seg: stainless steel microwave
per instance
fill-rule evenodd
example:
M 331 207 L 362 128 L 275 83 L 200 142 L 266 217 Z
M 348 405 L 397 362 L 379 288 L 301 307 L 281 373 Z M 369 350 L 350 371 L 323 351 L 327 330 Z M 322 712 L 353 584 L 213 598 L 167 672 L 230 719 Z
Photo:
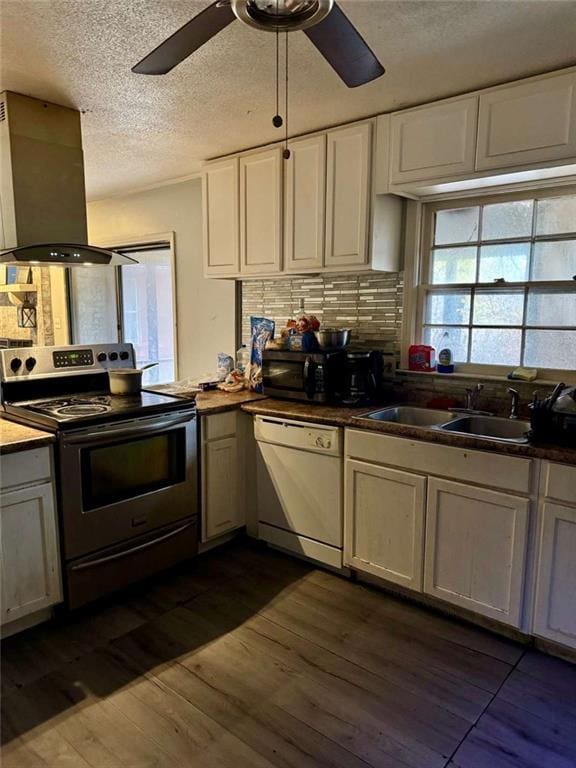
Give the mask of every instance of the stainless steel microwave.
M 307 352 L 296 352 L 272 350 L 265 350 L 263 354 L 262 376 L 264 394 L 279 398 L 324 403 L 337 399 L 340 393 L 345 372 L 346 354 L 344 350 L 338 350 Z

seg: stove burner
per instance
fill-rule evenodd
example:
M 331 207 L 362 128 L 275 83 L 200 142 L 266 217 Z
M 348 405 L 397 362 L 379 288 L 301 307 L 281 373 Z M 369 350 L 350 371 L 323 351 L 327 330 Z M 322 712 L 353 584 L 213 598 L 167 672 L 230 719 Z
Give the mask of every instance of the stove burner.
M 97 395 L 95 396 L 75 396 L 35 403 L 29 406 L 31 410 L 51 415 L 57 417 L 76 417 L 100 415 L 111 411 L 111 400 L 109 396 L 105 395 Z
M 110 406 L 104 405 L 77 404 L 75 405 L 69 405 L 54 409 L 53 412 L 57 415 L 75 415 L 80 416 L 101 414 L 110 410 Z

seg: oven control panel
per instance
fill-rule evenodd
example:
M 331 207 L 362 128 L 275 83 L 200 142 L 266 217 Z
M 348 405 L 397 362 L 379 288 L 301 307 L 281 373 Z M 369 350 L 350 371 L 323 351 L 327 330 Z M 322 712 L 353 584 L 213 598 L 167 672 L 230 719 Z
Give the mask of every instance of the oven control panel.
M 53 352 L 53 363 L 55 368 L 66 368 L 82 366 L 92 366 L 94 363 L 94 356 L 91 349 L 83 349 L 79 350 L 71 350 L 57 351 Z
M 135 367 L 136 363 L 134 350 L 132 344 L 122 343 L 110 343 L 112 344 L 72 345 L 61 347 L 29 347 L 0 349 L 0 380 L 4 382 L 73 375 L 103 372 L 109 369 Z

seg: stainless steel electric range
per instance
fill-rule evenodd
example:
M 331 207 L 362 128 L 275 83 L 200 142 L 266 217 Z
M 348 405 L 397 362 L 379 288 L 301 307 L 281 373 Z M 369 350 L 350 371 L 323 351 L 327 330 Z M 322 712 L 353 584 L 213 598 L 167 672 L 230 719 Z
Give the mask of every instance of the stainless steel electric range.
M 195 401 L 146 391 L 128 397 L 109 394 L 107 369 L 135 366 L 134 351 L 130 343 L 0 350 L 0 373 L 4 418 L 56 433 L 55 463 L 66 601 L 72 609 L 195 555 L 198 544 L 197 438 Z

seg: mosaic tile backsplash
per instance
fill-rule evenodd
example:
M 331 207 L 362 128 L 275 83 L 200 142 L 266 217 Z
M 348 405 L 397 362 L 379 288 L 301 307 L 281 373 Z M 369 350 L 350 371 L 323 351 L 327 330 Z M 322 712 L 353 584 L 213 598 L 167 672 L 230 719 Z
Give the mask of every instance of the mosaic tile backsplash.
M 381 349 L 398 355 L 402 315 L 403 273 L 348 274 L 344 273 L 331 275 L 297 276 L 290 278 L 248 281 L 242 282 L 242 343 L 248 343 L 250 339 L 250 316 L 265 316 L 275 320 L 277 332 L 284 327 L 288 319 L 297 315 L 302 302 L 306 313 L 316 315 L 324 328 L 351 328 L 351 344 Z

